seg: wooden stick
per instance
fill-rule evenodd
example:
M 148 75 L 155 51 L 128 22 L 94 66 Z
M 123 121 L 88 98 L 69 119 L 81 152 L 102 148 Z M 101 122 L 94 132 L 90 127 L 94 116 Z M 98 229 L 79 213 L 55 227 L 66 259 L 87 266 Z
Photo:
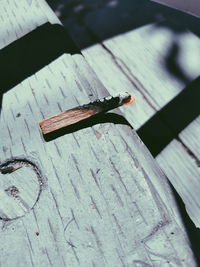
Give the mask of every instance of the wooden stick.
M 46 119 L 41 121 L 39 125 L 42 131 L 43 135 L 45 135 L 57 130 L 65 127 L 79 122 L 83 120 L 87 119 L 92 116 L 109 111 L 110 110 L 126 104 L 132 103 L 134 100 L 129 93 L 124 93 L 118 95 L 114 97 L 110 96 L 102 99 L 99 99 L 91 103 L 81 106 L 76 107 L 74 108 L 55 115 Z

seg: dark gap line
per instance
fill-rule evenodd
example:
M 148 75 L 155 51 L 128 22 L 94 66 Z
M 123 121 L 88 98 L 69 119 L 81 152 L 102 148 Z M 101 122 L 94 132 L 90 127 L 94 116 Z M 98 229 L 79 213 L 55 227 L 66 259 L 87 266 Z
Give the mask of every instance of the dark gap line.
M 187 153 L 195 162 L 198 168 L 199 166 L 200 168 L 200 161 L 193 151 L 182 141 L 180 137 L 177 137 L 176 139 L 182 146 Z
M 157 109 L 155 105 L 151 103 L 151 101 L 155 102 L 155 100 L 151 98 L 150 94 L 149 93 L 138 79 L 134 76 L 129 67 L 125 64 L 123 60 L 118 57 L 116 57 L 110 49 L 103 43 L 101 43 L 102 48 L 110 55 L 113 60 L 115 64 L 124 75 L 129 81 L 133 86 L 134 88 L 140 92 L 142 96 L 151 108 L 156 112 L 157 112 Z M 125 67 L 129 74 L 129 75 L 125 72 L 124 68 L 120 65 L 118 61 L 120 61 L 123 66 Z M 149 98 L 150 96 L 151 100 L 150 102 Z M 144 90 L 145 92 L 145 93 L 143 92 Z M 148 97 L 146 96 L 147 94 L 148 96 Z

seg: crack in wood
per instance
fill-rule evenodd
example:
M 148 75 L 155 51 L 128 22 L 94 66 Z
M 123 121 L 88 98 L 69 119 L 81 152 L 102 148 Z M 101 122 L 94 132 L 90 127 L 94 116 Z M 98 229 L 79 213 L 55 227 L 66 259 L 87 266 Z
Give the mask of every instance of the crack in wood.
M 144 238 L 143 238 L 141 242 L 144 243 L 152 237 L 161 229 L 170 223 L 168 220 L 163 221 L 163 220 L 161 221 L 154 227 L 150 233 L 149 235 Z
M 111 57 L 113 60 L 115 64 L 126 77 L 134 87 L 135 88 L 140 92 L 142 96 L 153 110 L 154 110 L 156 113 L 158 109 L 155 107 L 159 105 L 156 103 L 152 104 L 151 102 L 152 101 L 156 102 L 155 101 L 151 96 L 148 91 L 142 84 L 133 74 L 129 67 L 127 66 L 123 60 L 115 56 L 112 52 L 104 43 L 100 43 L 103 49 L 108 52 L 108 53 Z M 122 65 L 122 66 L 118 63 L 120 62 Z M 150 97 L 148 98 L 147 96 L 145 95 L 147 95 Z M 151 101 L 148 99 L 150 98 L 151 100 Z M 126 72 L 125 70 L 126 68 Z M 145 94 L 144 93 L 145 91 Z
M 135 88 L 140 92 L 142 96 L 153 110 L 156 112 L 157 112 L 158 108 L 157 110 L 156 106 L 160 107 L 159 106 L 151 96 L 148 91 L 142 84 L 133 74 L 129 67 L 127 66 L 123 60 L 115 56 L 109 48 L 103 43 L 102 42 L 94 32 L 83 22 L 85 29 L 91 38 L 93 39 L 102 46 L 103 49 L 110 55 L 113 60 L 115 64 L 125 76 L 134 87 Z M 119 64 L 119 60 L 123 66 L 123 67 Z M 128 71 L 128 75 L 127 73 L 124 69 L 124 68 Z M 152 100 L 154 103 L 153 105 L 151 102 Z M 149 98 L 146 96 L 147 94 L 149 97 Z M 150 97 L 151 101 L 149 99 Z M 145 91 L 145 95 L 144 93 Z
M 196 165 L 197 165 L 198 168 L 200 168 L 200 160 L 190 148 L 182 141 L 180 137 L 177 137 L 176 139 L 182 146 L 189 156 L 194 160 Z
M 77 248 L 72 242 L 67 240 L 66 243 L 67 241 L 67 245 L 68 244 L 73 248 Z

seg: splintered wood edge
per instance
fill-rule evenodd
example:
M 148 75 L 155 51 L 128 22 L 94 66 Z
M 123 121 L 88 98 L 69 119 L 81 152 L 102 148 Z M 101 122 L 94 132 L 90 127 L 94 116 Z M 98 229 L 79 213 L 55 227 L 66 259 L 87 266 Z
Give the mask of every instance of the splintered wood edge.
M 78 122 L 86 119 L 90 117 L 96 113 L 96 111 L 91 109 L 90 110 L 78 109 L 71 109 L 73 110 L 68 110 L 55 115 L 39 122 L 39 125 L 41 129 L 43 135 L 45 135 L 52 132 L 68 126 L 74 124 Z

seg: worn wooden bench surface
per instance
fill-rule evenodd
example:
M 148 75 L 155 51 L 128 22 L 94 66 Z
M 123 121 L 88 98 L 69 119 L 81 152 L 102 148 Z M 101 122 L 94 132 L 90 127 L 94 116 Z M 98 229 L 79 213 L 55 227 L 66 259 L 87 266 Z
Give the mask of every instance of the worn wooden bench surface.
M 99 44 L 88 48 L 82 51 L 87 60 L 100 79 L 109 91 L 113 93 L 121 88 L 127 90 L 131 90 L 138 100 L 134 110 L 130 110 L 123 109 L 123 112 L 135 129 L 138 129 L 159 110 L 181 92 L 187 84 L 184 81 L 170 75 L 163 64 L 166 56 L 166 52 L 172 44 L 175 37 L 180 45 L 180 52 L 179 59 L 186 75 L 192 80 L 196 78 L 199 74 L 200 64 L 200 42 L 198 38 L 190 32 L 186 32 L 177 37 L 165 29 L 152 30 L 155 25 L 149 25 L 103 42 L 103 45 Z M 170 144 L 157 156 L 157 161 L 165 172 L 185 203 L 187 211 L 197 227 L 200 227 L 199 198 L 199 191 L 200 187 L 199 182 L 200 172 L 199 168 L 200 152 L 199 146 L 200 140 L 200 128 L 199 117 L 198 117 L 179 133 L 178 139 L 172 140 Z M 187 101 L 184 106 L 187 110 Z
M 0 175 L 0 221 L 1 225 L 0 264 L 4 266 L 115 266 L 196 266 L 195 259 L 190 247 L 185 230 L 181 224 L 166 178 L 148 151 L 135 132 L 128 126 L 106 122 L 65 135 L 49 142 L 45 142 L 38 125 L 41 120 L 69 108 L 109 95 L 108 91 L 99 80 L 82 55 L 70 55 L 64 54 L 4 94 L 2 103 L 0 137 L 1 135 L 1 167 L 8 165 L 16 167 L 21 167 L 14 172 Z M 32 1 L 31 5 L 22 0 L 17 2 L 1 1 L 1 8 L 7 13 L 2 20 L 8 31 L 3 37 L 1 47 L 3 47 L 29 31 L 29 27 L 33 28 L 49 20 L 56 21 L 53 14 L 43 2 Z M 12 18 L 15 22 L 14 16 L 17 21 L 23 20 L 16 31 L 16 23 L 10 23 Z M 129 106 L 126 111 L 134 113 L 135 106 Z M 37 16 L 32 13 L 32 9 L 37 11 Z
M 200 42 L 198 37 L 186 28 L 184 28 L 186 17 L 178 13 L 172 12 L 171 16 L 167 8 L 157 8 L 158 12 L 156 13 L 156 4 L 152 3 L 152 10 L 149 2 L 144 0 L 143 9 L 136 0 L 136 14 L 135 25 L 133 22 L 133 28 L 141 24 L 141 26 L 131 31 L 126 32 L 117 36 L 104 40 L 104 35 L 108 35 L 106 23 L 103 19 L 104 14 L 111 15 L 116 24 L 116 27 L 109 26 L 110 32 L 114 31 L 113 28 L 121 27 L 120 23 L 125 23 L 119 15 L 130 16 L 129 12 L 125 10 L 121 13 L 116 11 L 122 1 L 116 1 L 115 6 L 110 7 L 110 11 L 106 5 L 96 9 L 86 5 L 84 16 L 80 16 L 81 20 L 81 25 L 78 20 L 79 16 L 75 14 L 69 18 L 65 16 L 65 9 L 64 5 L 60 8 L 58 13 L 76 41 L 78 45 L 83 46 L 83 40 L 79 38 L 77 29 L 84 31 L 83 38 L 89 39 L 89 37 L 98 39 L 103 41 L 82 50 L 83 55 L 104 85 L 111 94 L 122 89 L 130 91 L 136 96 L 137 100 L 136 105 L 134 109 L 121 109 L 123 113 L 128 120 L 134 127 L 137 130 L 149 120 L 154 115 L 177 96 L 182 93 L 189 84 L 199 76 L 200 62 Z M 200 172 L 199 168 L 200 154 L 199 144 L 200 142 L 200 130 L 199 117 L 195 117 L 186 128 L 185 126 L 178 134 L 174 134 L 174 138 L 156 158 L 159 164 L 185 203 L 187 211 L 192 220 L 199 229 L 200 226 L 199 201 L 199 193 L 200 187 L 199 182 Z M 163 25 L 155 19 L 156 15 L 164 21 Z M 185 110 L 191 111 L 187 104 L 187 100 L 185 98 Z M 152 16 L 155 22 L 146 24 L 146 20 L 153 20 Z M 155 12 L 148 16 L 148 7 L 150 12 Z M 166 122 L 163 122 L 167 127 L 170 130 Z M 177 26 L 174 22 L 176 20 L 177 15 Z M 116 18 L 118 14 L 119 24 Z M 134 12 L 130 14 L 134 17 Z M 73 6 L 75 11 L 76 5 Z M 82 2 L 83 11 L 84 6 Z

